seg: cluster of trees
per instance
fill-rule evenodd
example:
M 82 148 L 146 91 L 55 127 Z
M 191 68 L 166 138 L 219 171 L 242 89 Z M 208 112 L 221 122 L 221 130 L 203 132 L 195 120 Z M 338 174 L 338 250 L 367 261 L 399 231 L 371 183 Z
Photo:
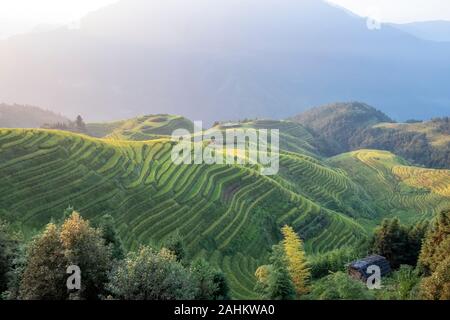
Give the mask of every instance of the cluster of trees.
M 228 285 L 224 274 L 202 259 L 189 261 L 181 236 L 177 231 L 159 247 L 142 246 L 135 251 L 126 252 L 116 230 L 113 218 L 106 214 L 94 226 L 69 207 L 61 221 L 51 223 L 29 243 L 24 243 L 19 234 L 12 233 L 7 224 L 0 222 L 0 292 L 3 299 L 44 299 L 57 300 L 78 299 L 177 300 L 182 299 L 221 300 L 230 298 Z M 289 300 L 294 299 L 393 299 L 404 300 L 409 299 L 450 300 L 450 211 L 443 211 L 431 224 L 421 223 L 409 227 L 401 224 L 398 219 L 385 220 L 375 231 L 370 246 L 370 251 L 384 256 L 389 260 L 394 271 L 389 277 L 382 278 L 382 290 L 369 290 L 363 282 L 351 278 L 345 271 L 346 263 L 357 259 L 364 247 L 353 249 L 343 248 L 320 256 L 306 257 L 302 240 L 292 227 L 286 226 L 281 229 L 283 240 L 273 247 L 268 264 L 259 267 L 255 273 L 257 280 L 255 288 L 261 299 Z M 69 265 L 76 265 L 81 269 L 82 283 L 80 290 L 67 290 L 66 281 L 68 276 L 66 272 Z
M 436 125 L 437 129 L 440 133 L 446 134 L 450 134 L 450 117 L 444 117 L 440 118 L 433 118 L 431 121 L 432 123 Z
M 406 226 L 401 224 L 398 218 L 392 219 L 384 219 L 380 227 L 375 230 L 371 246 L 373 252 L 385 257 L 389 261 L 392 268 L 397 269 L 402 265 L 407 265 L 416 266 L 422 246 L 422 242 L 428 228 L 428 223 L 424 222 L 411 226 Z
M 270 258 L 271 265 L 260 266 L 257 270 L 255 274 L 257 281 L 255 288 L 256 291 L 262 299 L 275 300 L 289 300 L 298 299 L 306 295 L 309 291 L 310 270 L 303 247 L 302 241 L 292 227 L 288 226 L 282 227 L 283 241 L 279 244 L 272 247 L 272 252 Z
M 392 267 L 396 270 L 386 283 L 380 295 L 381 298 L 394 299 L 415 299 L 450 300 L 450 211 L 442 211 L 430 226 L 423 222 L 411 227 L 403 226 L 397 219 L 385 220 L 375 232 L 373 242 L 373 252 L 385 256 L 390 262 Z
M 87 133 L 87 130 L 86 125 L 84 121 L 80 115 L 79 114 L 75 120 L 75 121 L 58 122 L 54 123 L 47 123 L 43 125 L 42 124 L 42 128 L 48 129 L 52 129 L 68 131 L 80 133 Z
M 442 300 L 450 300 L 450 211 L 443 211 L 430 226 L 426 221 L 410 226 L 402 225 L 398 219 L 387 219 L 376 229 L 370 242 L 357 245 L 353 248 L 342 248 L 323 254 L 306 258 L 301 240 L 292 228 L 286 226 L 282 230 L 284 239 L 281 243 L 273 247 L 270 259 L 271 264 L 262 266 L 257 269 L 256 276 L 258 281 L 255 289 L 262 299 L 280 299 L 285 300 L 294 299 L 317 300 L 407 300 L 411 299 Z M 382 290 L 369 290 L 366 284 L 349 276 L 346 272 L 346 265 L 350 262 L 356 260 L 368 253 L 374 253 L 387 257 L 394 272 L 382 278 Z
M 142 246 L 135 252 L 126 253 L 114 226 L 114 222 L 111 216 L 105 215 L 95 227 L 73 210 L 61 223 L 49 223 L 43 232 L 38 235 L 28 244 L 22 244 L 11 232 L 6 224 L 0 224 L 0 291 L 4 299 L 60 300 L 77 299 L 129 299 L 136 300 L 149 299 L 172 300 L 186 299 L 213 300 L 229 299 L 229 289 L 224 274 L 210 265 L 204 260 L 188 261 L 181 236 L 177 233 L 171 236 L 161 248 Z M 67 286 L 67 266 L 77 265 L 81 271 L 81 289 L 70 291 Z

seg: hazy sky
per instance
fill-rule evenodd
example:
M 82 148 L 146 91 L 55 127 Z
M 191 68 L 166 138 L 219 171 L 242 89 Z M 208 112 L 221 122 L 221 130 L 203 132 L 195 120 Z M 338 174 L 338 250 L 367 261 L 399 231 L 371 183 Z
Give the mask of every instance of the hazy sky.
M 14 34 L 29 31 L 39 25 L 63 25 L 71 23 L 78 20 L 87 13 L 118 0 L 0 0 L 0 38 Z M 377 18 L 385 22 L 406 22 L 422 20 L 450 20 L 450 0 L 328 0 L 344 6 L 360 15 L 366 16 L 376 14 Z M 211 0 L 212 4 L 216 1 L 227 1 L 225 0 Z M 165 1 L 163 0 L 148 0 L 151 1 Z
M 347 8 L 361 16 L 369 16 L 373 14 L 379 15 L 379 19 L 383 22 L 387 22 L 404 23 L 417 21 L 438 20 L 450 20 L 450 0 L 328 0 Z
M 66 25 L 78 20 L 89 12 L 111 3 L 118 1 L 116 0 L 0 0 L 0 37 L 5 37 L 16 33 L 27 32 L 40 25 Z

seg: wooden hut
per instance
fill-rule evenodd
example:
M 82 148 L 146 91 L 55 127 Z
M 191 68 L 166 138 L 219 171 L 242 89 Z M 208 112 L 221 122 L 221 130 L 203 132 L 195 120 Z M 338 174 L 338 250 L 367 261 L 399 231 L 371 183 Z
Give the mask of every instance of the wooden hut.
M 381 275 L 382 277 L 390 273 L 391 271 L 390 265 L 388 261 L 384 257 L 377 255 L 372 255 L 363 259 L 355 261 L 351 263 L 347 266 L 348 274 L 352 277 L 359 280 L 363 281 L 367 281 L 368 277 L 371 275 L 367 271 L 370 266 L 375 265 L 380 267 Z

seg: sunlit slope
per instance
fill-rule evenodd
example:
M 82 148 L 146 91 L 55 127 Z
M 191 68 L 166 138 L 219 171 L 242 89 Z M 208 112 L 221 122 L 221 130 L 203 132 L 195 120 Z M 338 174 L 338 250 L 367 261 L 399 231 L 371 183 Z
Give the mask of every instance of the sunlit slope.
M 440 170 L 426 169 L 409 166 L 407 162 L 387 151 L 361 150 L 330 158 L 329 163 L 334 166 L 343 169 L 356 182 L 365 187 L 367 193 L 372 198 L 372 202 L 379 212 L 385 212 L 387 216 L 392 215 L 399 216 L 407 221 L 414 221 L 429 218 L 442 209 L 450 207 L 450 170 Z
M 111 123 L 97 123 L 87 124 L 88 133 L 92 136 L 101 138 L 105 137 L 126 140 L 140 141 L 157 139 L 163 136 L 170 136 L 175 129 L 185 129 L 192 132 L 194 126 L 192 122 L 184 117 L 164 114 L 158 115 L 149 115 Z
M 276 179 L 283 183 L 289 183 L 291 189 L 328 209 L 343 213 L 348 216 L 355 218 L 379 219 L 379 214 L 372 208 L 371 199 L 365 191 L 363 187 L 351 180 L 348 174 L 342 170 L 329 165 L 326 162 L 313 157 L 301 154 L 281 152 L 280 161 L 280 171 Z
M 313 156 L 317 156 L 321 153 L 319 147 L 317 144 L 317 139 L 303 126 L 297 123 L 289 121 L 265 120 L 251 120 L 233 124 L 224 124 L 213 127 L 224 132 L 229 129 L 242 130 L 255 129 L 259 130 L 262 129 L 270 131 L 275 129 L 279 130 L 280 142 L 280 150 L 299 153 Z
M 259 170 L 249 166 L 211 165 L 175 165 L 171 160 L 172 143 L 166 138 L 143 142 L 93 138 L 66 132 L 43 130 L 0 129 L 0 216 L 21 228 L 29 235 L 43 226 L 51 219 L 59 219 L 64 209 L 72 205 L 87 218 L 94 220 L 107 212 L 114 216 L 127 247 L 134 248 L 142 243 L 158 243 L 177 229 L 182 233 L 191 256 L 201 255 L 221 267 L 230 278 L 233 296 L 237 298 L 253 298 L 254 269 L 264 258 L 272 245 L 280 240 L 279 228 L 288 222 L 305 238 L 307 251 L 322 252 L 354 243 L 367 235 L 362 227 L 345 213 L 331 210 L 317 202 L 319 198 L 309 197 L 299 191 L 293 182 L 280 176 L 275 178 L 260 175 Z M 342 192 L 335 185 L 348 184 L 351 191 L 351 182 L 329 182 L 328 194 L 336 188 L 336 193 Z M 327 174 L 318 174 L 317 185 L 326 184 Z M 283 154 L 281 170 L 289 170 L 283 160 L 287 156 Z M 331 180 L 338 176 L 330 171 Z M 304 161 L 299 157 L 294 161 Z

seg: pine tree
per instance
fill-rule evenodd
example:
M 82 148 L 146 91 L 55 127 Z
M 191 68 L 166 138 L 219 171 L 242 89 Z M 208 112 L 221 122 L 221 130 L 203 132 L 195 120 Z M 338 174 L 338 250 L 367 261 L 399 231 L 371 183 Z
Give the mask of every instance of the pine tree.
M 114 219 L 111 215 L 107 214 L 102 217 L 99 224 L 99 228 L 102 232 L 102 236 L 105 241 L 106 245 L 111 247 L 112 253 L 112 258 L 119 260 L 124 258 L 124 250 L 122 242 L 120 238 L 116 229 Z
M 450 256 L 444 260 L 437 265 L 435 270 L 430 277 L 425 278 L 422 282 L 420 290 L 422 298 L 428 300 L 450 300 Z
M 294 285 L 287 269 L 287 263 L 283 247 L 279 245 L 273 246 L 271 259 L 272 266 L 272 270 L 269 276 L 269 284 L 267 293 L 265 297 L 271 300 L 291 300 L 295 299 L 296 292 Z
M 213 299 L 216 300 L 229 300 L 231 299 L 230 295 L 230 291 L 227 279 L 226 279 L 225 275 L 222 271 L 216 270 L 214 273 L 213 278 L 213 282 L 217 285 L 217 289 L 214 295 Z
M 434 224 L 427 234 L 423 244 L 419 259 L 419 268 L 427 275 L 431 275 L 440 263 L 450 256 L 450 211 L 444 211 L 439 214 L 434 223 Z
M 77 130 L 81 132 L 86 132 L 86 126 L 81 116 L 79 115 L 78 115 L 75 121 L 75 125 Z
M 375 230 L 373 240 L 373 252 L 385 257 L 390 262 L 391 266 L 395 269 L 399 268 L 401 264 L 405 264 L 408 260 L 408 241 L 409 237 L 407 229 L 401 225 L 399 219 L 397 218 L 391 220 L 387 219 L 383 220 L 381 226 Z
M 0 294 L 8 289 L 7 288 L 9 280 L 9 275 L 12 271 L 13 265 L 13 261 L 15 257 L 18 245 L 15 240 L 12 236 L 8 229 L 8 226 L 0 220 Z
M 197 300 L 214 300 L 215 293 L 218 289 L 217 285 L 214 281 L 214 271 L 208 263 L 203 259 L 198 259 L 192 263 L 190 270 L 193 276 L 193 278 L 196 283 L 197 290 L 196 297 Z
M 183 239 L 178 229 L 164 242 L 163 246 L 173 252 L 177 258 L 177 261 L 181 262 L 185 259 L 186 255 L 186 251 Z
M 293 283 L 298 297 L 308 293 L 308 281 L 310 277 L 310 272 L 304 250 L 302 241 L 293 229 L 293 228 L 286 225 L 282 228 L 282 232 L 284 237 L 283 243 L 283 247 L 285 252 L 287 264 L 287 268 Z

